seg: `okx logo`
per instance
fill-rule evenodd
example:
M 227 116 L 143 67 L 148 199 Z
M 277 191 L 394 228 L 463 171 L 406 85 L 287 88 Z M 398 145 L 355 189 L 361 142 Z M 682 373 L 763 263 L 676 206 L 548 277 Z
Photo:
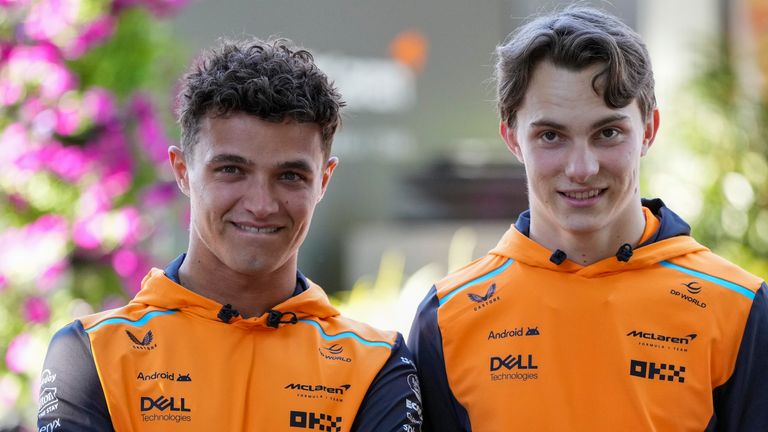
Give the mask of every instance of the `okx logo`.
M 686 366 L 677 366 L 672 364 L 649 362 L 631 359 L 630 370 L 630 375 L 650 380 L 669 381 L 676 381 L 680 383 L 684 383 L 685 379 L 684 375 L 686 371 Z
M 294 428 L 314 430 L 329 432 L 340 432 L 341 430 L 342 417 L 338 416 L 334 416 L 322 413 L 299 411 L 290 411 L 290 427 Z
M 129 330 L 126 330 L 126 333 L 131 341 L 133 342 L 133 348 L 141 350 L 151 350 L 157 347 L 157 343 L 153 343 L 154 338 L 151 329 L 143 336 L 141 340 Z
M 467 295 L 472 302 L 477 303 L 473 309 L 476 312 L 500 300 L 500 296 L 495 295 L 496 291 L 496 284 L 492 283 L 488 288 L 484 295 L 481 295 L 473 293 L 468 293 Z

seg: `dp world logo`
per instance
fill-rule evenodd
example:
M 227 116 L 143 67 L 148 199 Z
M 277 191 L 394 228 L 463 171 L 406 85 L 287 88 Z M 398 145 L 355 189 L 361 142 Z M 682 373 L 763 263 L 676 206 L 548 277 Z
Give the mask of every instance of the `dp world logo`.
M 341 361 L 349 363 L 353 360 L 351 358 L 343 355 L 344 348 L 339 344 L 333 344 L 333 345 L 326 347 L 319 348 L 319 352 L 322 357 L 329 360 Z
M 701 292 L 702 288 L 697 281 L 691 281 L 693 282 L 686 283 L 682 283 L 680 284 L 686 286 L 687 289 L 689 293 L 694 294 L 698 294 Z

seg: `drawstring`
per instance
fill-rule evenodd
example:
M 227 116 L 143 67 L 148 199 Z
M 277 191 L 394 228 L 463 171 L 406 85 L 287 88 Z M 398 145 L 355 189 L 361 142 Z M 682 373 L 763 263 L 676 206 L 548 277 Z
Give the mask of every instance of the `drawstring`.
M 274 328 L 276 328 L 281 324 L 295 324 L 299 321 L 297 315 L 293 312 L 283 312 L 276 310 L 269 310 L 268 315 L 267 322 L 267 326 Z M 292 315 L 287 319 L 289 320 L 283 321 L 282 318 L 287 315 Z

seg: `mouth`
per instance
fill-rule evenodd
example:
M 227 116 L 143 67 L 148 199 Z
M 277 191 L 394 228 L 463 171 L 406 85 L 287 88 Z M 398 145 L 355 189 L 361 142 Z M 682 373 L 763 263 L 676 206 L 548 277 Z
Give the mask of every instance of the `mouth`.
M 249 233 L 260 234 L 270 234 L 275 233 L 282 229 L 281 227 L 273 226 L 257 226 L 241 224 L 233 222 L 231 223 L 238 229 Z
M 597 188 L 593 189 L 574 191 L 557 191 L 560 195 L 570 200 L 579 201 L 587 201 L 595 198 L 603 194 L 607 189 L 602 189 Z

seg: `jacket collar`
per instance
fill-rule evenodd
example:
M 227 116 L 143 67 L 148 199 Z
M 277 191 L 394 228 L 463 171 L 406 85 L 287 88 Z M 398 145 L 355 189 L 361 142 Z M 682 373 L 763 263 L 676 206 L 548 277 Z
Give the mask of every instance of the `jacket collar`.
M 178 269 L 185 258 L 183 253 L 166 267 L 165 271 L 154 268 L 146 275 L 141 284 L 142 288 L 131 302 L 166 309 L 177 309 L 210 320 L 225 324 L 219 319 L 219 315 L 224 305 L 187 289 L 178 283 Z M 340 314 L 332 305 L 323 290 L 297 271 L 297 284 L 293 295 L 271 309 L 282 313 L 295 314 L 297 319 L 312 317 L 323 319 Z M 267 312 L 258 317 L 243 318 L 239 316 L 232 317 L 227 324 L 243 328 L 268 328 L 267 321 L 270 317 Z

